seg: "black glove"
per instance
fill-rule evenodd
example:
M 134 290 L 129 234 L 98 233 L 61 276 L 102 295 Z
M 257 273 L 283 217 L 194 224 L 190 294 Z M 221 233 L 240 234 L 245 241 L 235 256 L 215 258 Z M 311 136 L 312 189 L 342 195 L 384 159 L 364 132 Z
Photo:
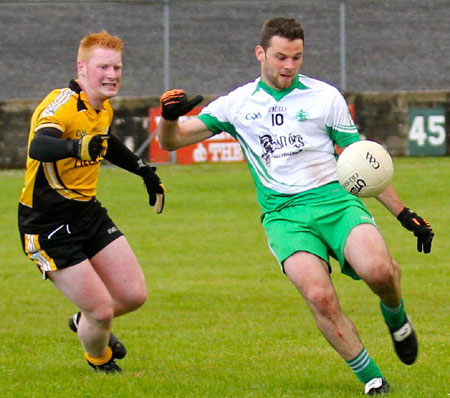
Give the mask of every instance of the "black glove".
M 150 165 L 146 164 L 140 167 L 135 173 L 142 177 L 148 193 L 149 197 L 149 205 L 153 207 L 156 203 L 156 213 L 158 214 L 162 213 L 164 206 L 165 193 L 165 189 L 160 179 L 156 173 L 156 167 L 148 166 Z
M 106 147 L 103 142 L 110 137 L 104 133 L 99 135 L 87 135 L 81 138 L 82 139 L 73 140 L 73 146 L 74 156 L 82 160 L 86 160 L 90 161 L 98 159 L 97 158 L 102 152 Z
M 162 107 L 162 115 L 164 119 L 173 121 L 177 119 L 181 116 L 186 114 L 191 110 L 203 100 L 202 96 L 198 95 L 194 98 L 188 102 L 186 93 L 182 90 L 177 89 L 173 89 L 164 93 L 160 98 L 160 100 Z
M 408 208 L 405 207 L 399 214 L 397 218 L 401 223 L 403 227 L 410 231 L 414 232 L 414 234 L 417 238 L 417 249 L 419 252 L 430 253 L 431 251 L 431 246 L 434 235 L 434 233 L 429 223 Z

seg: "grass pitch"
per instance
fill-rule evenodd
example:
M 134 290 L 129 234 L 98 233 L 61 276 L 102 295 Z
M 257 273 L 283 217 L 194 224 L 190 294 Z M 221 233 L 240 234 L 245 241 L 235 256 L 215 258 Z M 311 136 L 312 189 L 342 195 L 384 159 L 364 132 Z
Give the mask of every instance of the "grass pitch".
M 362 385 L 319 333 L 306 306 L 294 288 L 281 273 L 267 246 L 252 181 L 244 163 L 235 165 L 159 166 L 158 171 L 168 190 L 165 213 L 157 215 L 148 207 L 146 193 L 139 178 L 116 168 L 102 168 L 98 196 L 131 244 L 146 275 L 149 294 L 147 303 L 139 310 L 115 321 L 114 330 L 128 347 L 129 355 L 119 363 L 123 369 L 122 375 L 97 375 L 85 363 L 76 335 L 67 328 L 67 317 L 76 310 L 48 281 L 42 281 L 36 267 L 22 254 L 16 223 L 17 200 L 22 183 L 23 171 L 2 171 L 0 198 L 0 249 L 3 257 L 0 272 L 0 342 L 0 393 L 3 398 L 58 397 L 121 397 L 263 398 L 270 397 L 357 397 L 362 395 Z M 450 254 L 448 248 L 450 219 L 447 201 L 450 196 L 450 158 L 396 158 L 394 184 L 407 205 L 430 221 L 436 233 L 432 254 L 426 255 L 417 253 L 415 239 L 374 199 L 364 200 L 377 220 L 393 255 L 401 265 L 406 309 L 413 320 L 419 336 L 420 352 L 417 363 L 408 368 L 396 358 L 375 297 L 362 282 L 356 282 L 340 274 L 335 263 L 332 276 L 344 309 L 357 326 L 367 349 L 391 384 L 393 397 L 449 397 L 449 287 Z

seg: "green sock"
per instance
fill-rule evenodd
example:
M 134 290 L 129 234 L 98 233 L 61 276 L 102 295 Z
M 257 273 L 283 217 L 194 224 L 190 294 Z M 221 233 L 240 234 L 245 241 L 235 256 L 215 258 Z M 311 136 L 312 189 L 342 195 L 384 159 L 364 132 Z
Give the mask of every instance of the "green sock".
M 403 298 L 399 305 L 395 307 L 391 307 L 386 305 L 380 300 L 380 306 L 382 314 L 386 322 L 390 328 L 396 329 L 401 327 L 406 321 L 406 317 L 404 309 Z
M 357 356 L 351 360 L 345 361 L 351 368 L 357 377 L 359 381 L 366 383 L 367 382 L 374 378 L 384 378 L 378 367 L 372 359 L 368 354 L 364 347 L 361 352 Z

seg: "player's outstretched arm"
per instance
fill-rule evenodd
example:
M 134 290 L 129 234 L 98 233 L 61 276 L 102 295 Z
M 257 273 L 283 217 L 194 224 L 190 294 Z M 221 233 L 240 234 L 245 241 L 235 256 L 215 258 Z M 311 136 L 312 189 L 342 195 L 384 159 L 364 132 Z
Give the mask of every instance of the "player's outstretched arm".
M 123 144 L 118 138 L 113 135 L 109 135 L 108 151 L 105 156 L 105 159 L 118 166 L 135 174 L 140 176 L 143 180 L 145 186 L 149 197 L 149 206 L 155 206 L 157 214 L 162 213 L 164 207 L 165 195 L 165 188 L 156 172 L 156 168 L 147 164 Z
M 389 186 L 383 193 L 377 196 L 377 198 L 400 222 L 404 228 L 414 233 L 417 239 L 417 249 L 419 252 L 430 253 L 434 233 L 429 223 L 405 206 L 392 186 Z

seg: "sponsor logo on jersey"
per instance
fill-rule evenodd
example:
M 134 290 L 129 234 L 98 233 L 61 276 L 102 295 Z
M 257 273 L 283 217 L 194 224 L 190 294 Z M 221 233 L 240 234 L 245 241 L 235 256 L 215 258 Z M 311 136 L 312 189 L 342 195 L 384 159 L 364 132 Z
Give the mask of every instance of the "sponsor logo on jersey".
M 94 160 L 86 160 L 76 159 L 74 167 L 76 168 L 81 167 L 85 167 L 95 165 L 99 163 L 104 159 L 104 156 L 105 155 L 101 154 Z M 105 153 L 107 152 L 105 151 L 104 151 Z
M 303 137 L 299 134 L 289 133 L 291 134 L 280 136 L 274 139 L 271 135 L 267 134 L 260 136 L 260 143 L 263 150 L 262 157 L 267 164 L 271 163 L 272 158 L 279 158 L 292 156 L 300 153 L 305 145 L 303 139 Z

